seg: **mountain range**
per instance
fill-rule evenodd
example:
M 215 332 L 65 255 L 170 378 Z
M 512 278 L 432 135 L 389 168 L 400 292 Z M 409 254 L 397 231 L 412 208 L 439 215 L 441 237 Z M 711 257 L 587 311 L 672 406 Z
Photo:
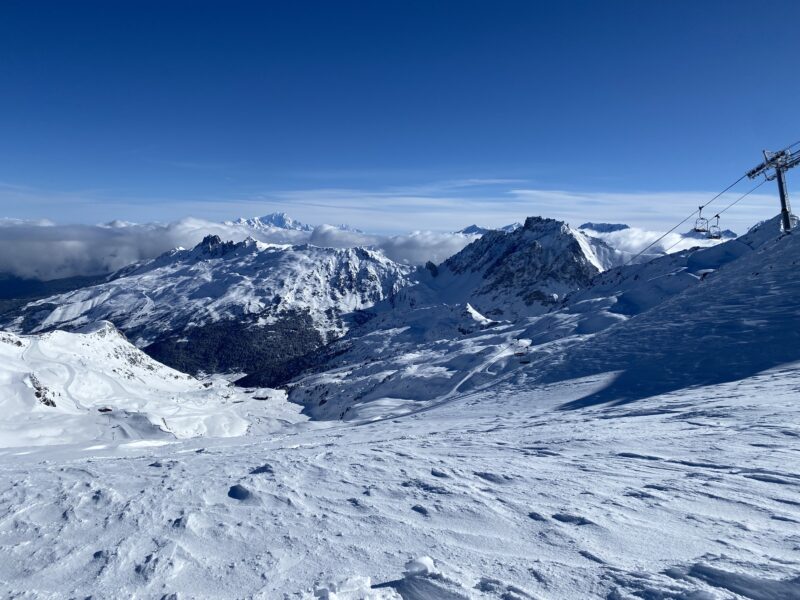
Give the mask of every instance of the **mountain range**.
M 263 244 L 250 238 L 238 243 L 224 242 L 217 236 L 208 236 L 191 250 L 177 249 L 156 258 L 124 268 L 99 284 L 32 301 L 3 317 L 5 328 L 27 334 L 57 329 L 73 330 L 101 320 L 111 322 L 153 357 L 173 367 L 192 373 L 239 372 L 257 376 L 261 386 L 283 383 L 296 371 L 299 359 L 335 339 L 388 306 L 410 303 L 469 304 L 491 320 L 546 312 L 566 294 L 586 285 L 591 277 L 627 258 L 600 240 L 552 219 L 530 218 L 518 229 L 489 231 L 442 264 L 420 269 L 392 262 L 379 252 L 358 248 L 335 249 L 312 246 Z M 303 228 L 283 214 L 257 222 Z
M 800 357 L 800 339 L 791 323 L 798 314 L 788 308 L 797 279 L 793 274 L 782 281 L 780 273 L 789 273 L 800 260 L 800 247 L 793 236 L 781 237 L 778 217 L 757 226 L 746 235 L 709 248 L 695 248 L 634 265 L 594 264 L 587 249 L 578 246 L 574 231 L 558 221 L 530 219 L 518 233 L 548 241 L 549 248 L 562 250 L 547 260 L 553 271 L 537 274 L 518 289 L 530 290 L 534 282 L 551 282 L 536 298 L 537 309 L 521 313 L 511 286 L 481 306 L 482 294 L 460 296 L 453 305 L 443 305 L 435 295 L 415 292 L 427 282 L 403 290 L 397 298 L 407 297 L 400 319 L 394 312 L 371 322 L 328 347 L 315 359 L 315 367 L 290 385 L 290 399 L 304 403 L 309 414 L 321 419 L 362 419 L 375 413 L 376 404 L 384 416 L 407 414 L 433 400 L 512 378 L 540 382 L 584 377 L 604 370 L 604 361 L 625 372 L 629 364 L 633 370 L 605 392 L 606 401 L 620 401 L 650 388 L 654 393 L 683 384 L 687 379 L 707 381 L 727 380 L 748 369 L 762 370 Z M 482 266 L 475 253 L 481 247 L 477 242 L 452 258 L 453 264 Z M 782 338 L 759 351 L 750 338 L 756 331 L 765 338 Z M 751 349 L 732 357 L 724 348 L 737 340 Z M 498 298 L 506 299 L 498 320 L 489 319 Z M 509 280 L 502 276 L 488 286 L 492 290 Z M 751 320 L 745 314 L 761 315 L 749 326 L 736 319 Z M 781 271 L 769 265 L 777 254 Z M 605 340 L 602 351 L 591 349 Z M 760 293 L 749 293 L 757 283 Z M 563 252 L 572 244 L 574 253 Z M 484 312 L 476 318 L 476 307 Z M 704 358 L 712 346 L 716 351 Z M 666 364 L 680 364 L 674 370 Z
M 796 470 L 797 390 L 800 383 L 799 239 L 783 233 L 777 216 L 736 239 L 633 259 L 602 236 L 629 235 L 628 228 L 595 235 L 553 219 L 531 217 L 513 231 L 487 231 L 446 260 L 417 267 L 395 263 L 376 250 L 224 240 L 210 235 L 196 245 L 128 266 L 96 283 L 28 301 L 6 315 L 0 339 L 0 513 L 11 516 L 0 523 L 0 589 L 16 596 L 282 597 L 527 599 L 532 598 L 794 598 L 800 589 L 794 569 L 800 495 Z
M 239 243 L 223 242 L 218 236 L 208 236 L 193 249 L 177 249 L 156 258 L 127 267 L 99 284 L 34 301 L 5 316 L 8 330 L 31 333 L 57 329 L 73 330 L 101 320 L 109 321 L 153 357 L 183 371 L 195 373 L 238 372 L 276 373 L 268 379 L 273 382 L 288 362 L 343 334 L 374 304 L 391 296 L 410 281 L 415 268 L 394 263 L 378 252 L 357 248 L 335 249 L 307 245 L 278 245 L 261 243 L 249 238 Z

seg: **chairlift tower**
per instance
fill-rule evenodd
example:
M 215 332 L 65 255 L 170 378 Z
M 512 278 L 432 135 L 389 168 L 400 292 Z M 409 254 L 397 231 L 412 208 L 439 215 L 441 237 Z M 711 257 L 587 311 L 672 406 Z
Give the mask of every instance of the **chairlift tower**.
M 791 213 L 785 179 L 785 171 L 800 164 L 800 150 L 791 153 L 788 148 L 775 152 L 763 151 L 764 161 L 746 173 L 747 177 L 751 179 L 763 175 L 767 181 L 777 180 L 780 198 L 783 230 L 788 233 L 791 229 Z

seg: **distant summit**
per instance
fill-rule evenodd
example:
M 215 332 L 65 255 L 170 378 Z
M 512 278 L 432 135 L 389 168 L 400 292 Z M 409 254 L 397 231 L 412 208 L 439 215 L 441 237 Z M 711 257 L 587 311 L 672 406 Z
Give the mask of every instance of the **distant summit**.
M 287 214 L 283 212 L 275 212 L 260 217 L 244 218 L 240 218 L 235 221 L 226 222 L 226 224 L 239 225 L 246 226 L 255 230 L 281 229 L 312 232 L 313 227 L 309 225 L 302 223 L 292 218 Z
M 523 226 L 520 222 L 515 222 L 499 228 L 489 228 L 480 226 L 476 224 L 473 224 L 461 230 L 454 232 L 457 233 L 472 235 L 483 235 L 491 231 L 499 231 L 509 233 Z
M 277 212 L 259 217 L 245 218 L 240 218 L 234 221 L 225 221 L 223 224 L 243 226 L 257 232 L 264 232 L 278 229 L 282 230 L 304 232 L 310 232 L 314 231 L 315 227 L 311 225 L 303 223 L 294 219 L 284 212 Z M 365 233 L 361 230 L 350 226 L 346 224 L 334 224 L 330 227 L 343 231 L 354 233 Z
M 629 225 L 625 224 L 599 223 L 588 222 L 583 224 L 578 228 L 582 230 L 585 229 L 600 233 L 610 233 L 630 229 Z

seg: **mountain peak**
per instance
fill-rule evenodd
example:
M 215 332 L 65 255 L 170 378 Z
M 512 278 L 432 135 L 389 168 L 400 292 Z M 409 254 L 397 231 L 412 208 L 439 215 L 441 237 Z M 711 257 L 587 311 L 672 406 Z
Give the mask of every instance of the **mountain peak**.
M 276 212 L 258 217 L 246 218 L 240 218 L 232 223 L 238 225 L 243 225 L 256 230 L 260 230 L 273 228 L 300 231 L 312 231 L 313 227 L 298 221 L 294 219 L 284 212 Z
M 522 227 L 522 224 L 518 222 L 512 223 L 502 227 L 496 228 L 483 227 L 476 224 L 470 225 L 454 233 L 458 233 L 472 235 L 483 235 L 491 231 L 499 231 L 509 233 L 514 231 Z
M 547 231 L 566 231 L 568 228 L 567 224 L 562 221 L 550 218 L 538 216 L 526 217 L 526 219 L 522 228 L 528 231 L 542 232 Z
M 476 224 L 472 224 L 456 232 L 457 233 L 466 234 L 470 235 L 471 234 L 475 234 L 482 235 L 486 233 L 491 230 L 488 228 L 482 227 Z
M 630 226 L 626 224 L 614 223 L 587 222 L 579 226 L 579 229 L 586 229 L 601 233 L 610 233 L 630 229 Z
M 216 257 L 225 255 L 238 246 L 233 241 L 227 241 L 223 242 L 219 236 L 214 234 L 209 234 L 204 237 L 202 241 L 197 244 L 192 250 L 192 254 L 196 256 L 209 257 Z
M 217 235 L 210 234 L 205 236 L 201 242 L 197 244 L 195 248 L 206 248 L 210 249 L 222 244 L 221 238 Z
M 507 318 L 511 315 L 538 314 L 552 307 L 569 293 L 588 284 L 591 278 L 618 260 L 616 253 L 602 241 L 591 238 L 572 228 L 566 223 L 555 219 L 533 216 L 526 219 L 523 226 L 509 233 L 497 230 L 490 231 L 444 262 L 438 271 L 444 272 L 437 285 L 448 287 L 446 294 L 450 301 L 462 301 L 466 298 L 479 312 L 490 318 Z

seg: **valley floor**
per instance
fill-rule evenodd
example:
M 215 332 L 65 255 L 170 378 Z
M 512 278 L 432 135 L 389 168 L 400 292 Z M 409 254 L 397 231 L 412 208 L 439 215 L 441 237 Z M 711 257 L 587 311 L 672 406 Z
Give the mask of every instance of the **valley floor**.
M 7 449 L 0 452 L 0 592 L 7 597 L 288 598 L 305 597 L 434 599 L 461 598 L 755 599 L 800 598 L 800 412 L 800 365 L 788 365 L 735 382 L 677 391 L 628 403 L 567 410 L 563 405 L 607 384 L 614 374 L 544 386 L 502 385 L 457 397 L 400 418 L 368 423 L 315 423 L 269 436 Z

